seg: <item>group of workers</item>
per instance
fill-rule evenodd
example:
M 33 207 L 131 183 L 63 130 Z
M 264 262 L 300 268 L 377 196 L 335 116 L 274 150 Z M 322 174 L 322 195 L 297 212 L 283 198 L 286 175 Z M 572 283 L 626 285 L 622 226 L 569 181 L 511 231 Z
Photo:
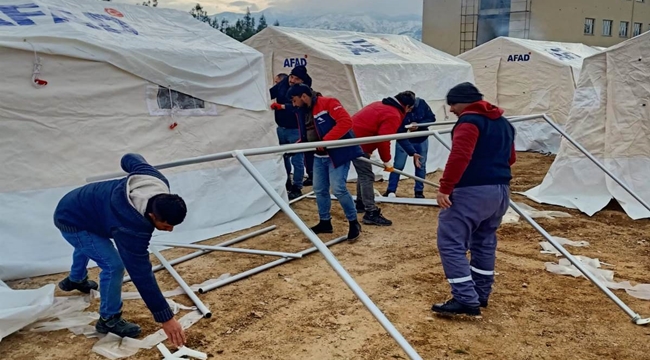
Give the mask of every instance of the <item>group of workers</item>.
M 120 167 L 129 174 L 121 179 L 92 183 L 73 190 L 62 198 L 54 212 L 54 223 L 64 238 L 74 249 L 71 273 L 59 283 L 60 290 L 88 292 L 99 289 L 101 300 L 96 330 L 101 333 L 113 333 L 122 337 L 138 337 L 141 327 L 122 318 L 121 290 L 125 268 L 155 321 L 161 324 L 169 340 L 176 346 L 182 346 L 186 341 L 183 329 L 163 296 L 154 276 L 149 258 L 148 247 L 153 231 L 171 231 L 186 218 L 187 206 L 181 197 L 171 192 L 166 177 L 137 154 L 125 154 Z M 487 306 L 493 283 L 497 240 L 496 231 L 508 207 L 511 166 L 515 162 L 514 129 L 503 115 L 503 110 L 485 101 L 477 88 L 470 83 L 462 83 L 448 91 L 447 104 L 458 119 L 452 130 L 452 148 L 440 182 L 437 201 L 441 209 L 438 217 L 437 244 L 445 275 L 451 287 L 452 299 L 431 307 L 434 313 L 480 315 L 480 308 Z M 386 170 L 403 167 L 408 156 L 412 157 L 418 177 L 425 178 L 428 141 L 426 136 L 397 141 L 395 163 L 391 164 L 390 141 L 334 148 L 321 147 L 307 153 L 295 153 L 285 156 L 288 190 L 292 198 L 300 195 L 305 182 L 313 184 L 320 221 L 310 229 L 317 234 L 333 232 L 330 191 L 339 201 L 349 225 L 347 238 L 353 242 L 361 236 L 361 227 L 356 214 L 364 212 L 363 223 L 384 226 L 392 224 L 375 204 L 374 175 L 371 164 L 363 160 L 377 150 Z M 370 104 L 351 116 L 336 98 L 323 95 L 312 88 L 312 81 L 304 66 L 298 66 L 288 75 L 279 75 L 270 91 L 278 125 L 277 133 L 281 144 L 328 141 L 408 132 L 407 125 L 436 121 L 427 103 L 408 90 Z M 358 175 L 356 204 L 345 184 L 352 164 Z M 89 260 L 95 261 L 101 270 L 98 284 L 88 278 L 87 267 Z M 392 173 L 384 197 L 395 193 L 399 176 Z M 423 184 L 416 182 L 415 197 L 423 197 Z M 289 178 L 293 164 L 293 180 Z M 466 258 L 469 249 L 472 259 Z

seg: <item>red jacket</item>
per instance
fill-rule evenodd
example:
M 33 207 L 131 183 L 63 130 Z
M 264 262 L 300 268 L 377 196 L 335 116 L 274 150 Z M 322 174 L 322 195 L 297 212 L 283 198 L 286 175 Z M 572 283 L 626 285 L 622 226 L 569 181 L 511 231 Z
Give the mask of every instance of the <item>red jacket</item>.
M 382 101 L 377 101 L 368 105 L 352 116 L 353 125 L 352 130 L 357 138 L 375 136 L 396 134 L 405 116 L 404 112 L 393 106 L 382 103 Z M 390 140 L 378 143 L 364 144 L 360 145 L 364 153 L 370 154 L 377 149 L 380 157 L 383 162 L 388 162 L 391 160 L 390 145 Z

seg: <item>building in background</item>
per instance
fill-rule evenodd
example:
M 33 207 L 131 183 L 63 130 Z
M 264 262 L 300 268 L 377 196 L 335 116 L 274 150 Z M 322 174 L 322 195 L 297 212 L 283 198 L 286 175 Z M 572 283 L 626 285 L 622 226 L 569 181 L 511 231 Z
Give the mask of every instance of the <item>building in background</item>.
M 539 40 L 581 43 L 592 46 L 608 47 L 640 34 L 650 28 L 650 0 L 424 0 L 423 17 L 423 42 L 438 49 L 454 55 L 459 54 L 500 36 Z

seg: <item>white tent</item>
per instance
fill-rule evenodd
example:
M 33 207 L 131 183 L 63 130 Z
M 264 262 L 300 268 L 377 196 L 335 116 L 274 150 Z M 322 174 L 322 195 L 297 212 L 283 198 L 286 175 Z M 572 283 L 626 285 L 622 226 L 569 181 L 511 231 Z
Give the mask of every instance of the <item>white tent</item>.
M 602 52 L 585 59 L 566 127 L 567 133 L 581 144 L 643 199 L 650 202 L 650 96 L 650 68 L 646 62 L 650 57 L 650 33 L 646 33 L 609 48 Z M 607 205 L 612 198 L 616 199 L 632 219 L 649 218 L 650 213 L 566 140 L 562 140 L 560 150 L 542 184 L 526 192 L 527 196 L 535 201 L 579 209 L 588 215 L 592 215 Z
M 273 77 L 280 72 L 288 73 L 297 65 L 306 65 L 313 82 L 312 87 L 324 95 L 338 98 L 349 113 L 353 114 L 366 105 L 405 90 L 412 90 L 429 104 L 439 121 L 455 120 L 455 116 L 449 113 L 445 103 L 446 94 L 451 87 L 466 81 L 474 82 L 471 64 L 403 35 L 372 34 L 366 33 L 279 27 L 269 27 L 249 39 L 244 43 L 264 53 L 268 80 L 271 85 Z M 430 172 L 445 165 L 440 159 L 437 142 L 430 141 L 429 157 L 427 165 Z M 408 160 L 405 170 L 412 173 L 414 165 Z M 353 166 L 350 172 L 350 178 L 356 177 Z
M 477 87 L 482 91 L 487 100 L 503 108 L 508 116 L 545 113 L 552 117 L 555 122 L 562 125 L 566 122 L 577 80 L 579 76 L 583 58 L 600 52 L 593 48 L 579 43 L 565 43 L 529 40 L 514 38 L 500 37 L 457 56 L 473 65 Z M 542 120 L 517 123 L 516 150 L 521 151 L 535 151 L 557 153 L 560 143 L 560 135 Z
M 0 100 L 0 162 L 4 165 L 0 177 L 0 236 L 3 247 L 0 253 L 0 280 L 69 271 L 72 249 L 53 225 L 52 216 L 57 202 L 68 190 L 86 183 L 86 177 L 120 171 L 120 157 L 127 152 L 138 152 L 153 164 L 235 149 L 277 145 L 266 85 L 263 55 L 180 11 L 85 0 L 0 0 L 0 65 L 2 69 Z M 278 209 L 235 159 L 165 170 L 173 190 L 185 198 L 189 211 L 186 221 L 170 233 L 154 233 L 155 237 L 188 243 L 253 226 L 270 218 Z M 255 164 L 276 189 L 284 191 L 284 172 L 280 156 L 254 157 Z M 33 76 L 48 82 L 42 87 L 32 81 L 33 68 L 41 71 Z

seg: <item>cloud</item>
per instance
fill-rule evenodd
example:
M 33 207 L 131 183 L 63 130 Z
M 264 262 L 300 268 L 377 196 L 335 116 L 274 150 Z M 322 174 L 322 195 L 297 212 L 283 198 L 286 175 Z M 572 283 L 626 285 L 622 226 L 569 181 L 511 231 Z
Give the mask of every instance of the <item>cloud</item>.
M 260 10 L 259 9 L 258 5 L 254 3 L 246 1 L 233 1 L 235 2 L 231 2 L 227 5 L 231 6 L 238 7 L 243 10 L 250 9 L 251 12 L 256 11 Z

